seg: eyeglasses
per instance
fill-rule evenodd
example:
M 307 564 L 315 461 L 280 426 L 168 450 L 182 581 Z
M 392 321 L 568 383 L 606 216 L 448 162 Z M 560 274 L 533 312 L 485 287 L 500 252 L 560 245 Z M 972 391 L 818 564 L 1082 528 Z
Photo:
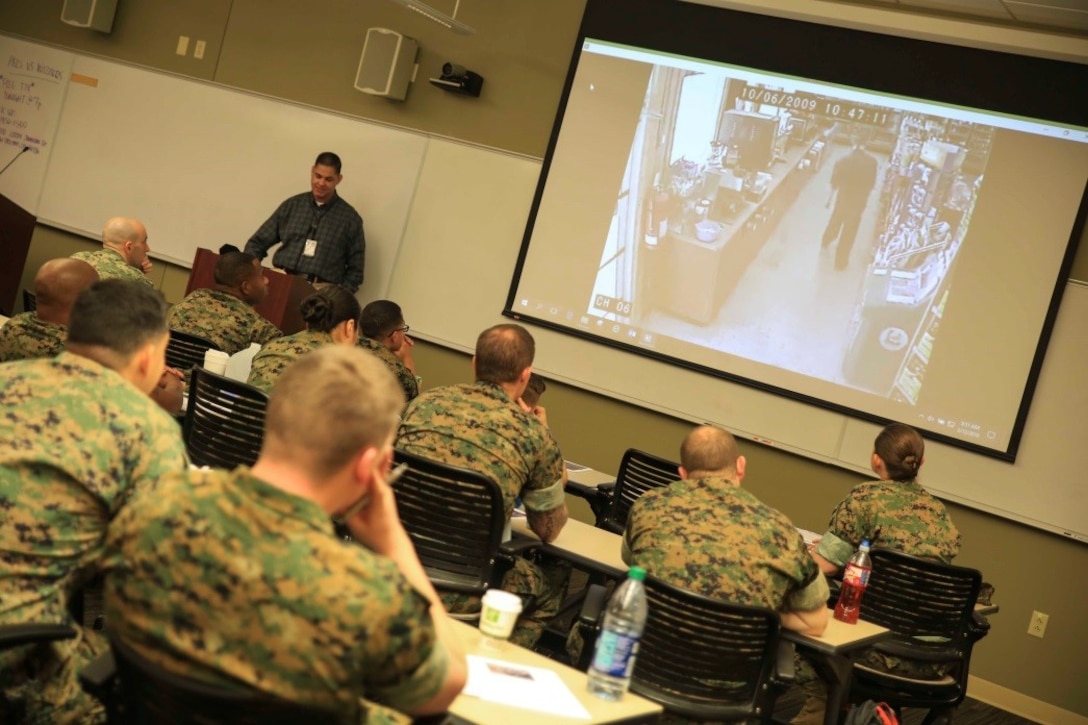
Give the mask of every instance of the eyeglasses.
M 398 332 L 405 333 L 409 332 L 410 326 L 406 324 L 402 327 L 396 328 L 389 333 L 390 337 Z

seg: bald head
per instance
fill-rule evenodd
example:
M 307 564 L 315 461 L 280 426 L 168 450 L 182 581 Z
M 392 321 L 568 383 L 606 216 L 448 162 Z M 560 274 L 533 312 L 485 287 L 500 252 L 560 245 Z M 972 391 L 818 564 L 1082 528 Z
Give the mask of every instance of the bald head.
M 70 258 L 60 258 L 47 261 L 40 268 L 34 280 L 34 289 L 37 307 L 36 313 L 39 319 L 58 325 L 67 325 L 73 303 L 80 292 L 99 279 L 98 273 L 92 266 L 84 261 Z
M 147 230 L 143 223 L 136 219 L 125 217 L 113 217 L 107 221 L 103 229 L 102 236 L 103 245 L 122 254 L 130 266 L 139 268 L 147 258 L 147 254 L 149 250 Z
M 715 426 L 704 425 L 698 427 L 688 434 L 681 446 L 681 465 L 685 479 L 712 476 L 724 477 L 739 481 L 744 472 L 744 458 L 739 454 L 735 439 L 729 432 Z

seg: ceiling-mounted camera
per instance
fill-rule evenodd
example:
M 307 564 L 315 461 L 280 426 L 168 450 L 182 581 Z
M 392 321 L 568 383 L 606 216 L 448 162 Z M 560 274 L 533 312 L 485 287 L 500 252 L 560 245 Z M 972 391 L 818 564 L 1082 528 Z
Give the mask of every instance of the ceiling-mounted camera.
M 484 79 L 478 74 L 466 69 L 464 66 L 450 62 L 445 62 L 441 69 L 441 76 L 437 78 L 430 78 L 428 82 L 450 92 L 479 97 Z

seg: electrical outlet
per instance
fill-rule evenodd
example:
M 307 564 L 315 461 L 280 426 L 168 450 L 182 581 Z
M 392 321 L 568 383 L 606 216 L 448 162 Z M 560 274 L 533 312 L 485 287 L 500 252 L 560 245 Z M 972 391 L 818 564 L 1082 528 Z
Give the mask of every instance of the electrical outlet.
M 198 60 L 203 59 L 205 52 L 206 46 L 206 42 L 203 40 L 197 40 L 194 47 L 194 58 Z
M 1038 611 L 1033 611 L 1029 624 L 1028 630 L 1028 634 L 1039 638 L 1043 638 L 1047 627 L 1049 615 Z
M 189 37 L 183 35 L 179 37 L 176 49 L 176 55 L 184 56 L 188 53 Z

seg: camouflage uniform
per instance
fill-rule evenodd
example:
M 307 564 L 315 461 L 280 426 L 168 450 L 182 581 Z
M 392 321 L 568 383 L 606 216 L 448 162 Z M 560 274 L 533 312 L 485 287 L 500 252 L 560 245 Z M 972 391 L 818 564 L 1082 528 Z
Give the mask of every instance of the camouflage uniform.
M 265 345 L 254 357 L 247 383 L 269 393 L 276 380 L 291 363 L 306 353 L 335 342 L 329 333 L 314 331 L 302 331 L 292 335 L 277 338 Z
M 230 293 L 212 289 L 196 289 L 181 302 L 173 306 L 169 311 L 168 322 L 171 329 L 202 337 L 214 343 L 216 348 L 232 355 L 246 349 L 253 343 L 263 345 L 271 340 L 282 336 L 282 332 L 270 322 L 255 311 L 253 307 Z
M 40 320 L 34 312 L 27 312 L 15 316 L 0 328 L 0 362 L 55 356 L 62 351 L 67 332 L 66 327 Z
M 151 489 L 136 495 L 111 525 L 106 544 L 106 608 L 109 631 L 150 660 L 172 672 L 225 686 L 244 684 L 285 699 L 349 713 L 358 711 L 363 697 L 406 711 L 435 696 L 447 676 L 449 661 L 445 647 L 437 641 L 427 599 L 410 585 L 391 560 L 335 536 L 330 516 L 315 503 L 271 486 L 242 466 L 234 471 L 192 471 L 165 477 Z M 364 710 L 360 721 L 375 722 Z
M 103 248 L 92 252 L 80 252 L 73 254 L 71 258 L 81 260 L 90 264 L 98 272 L 100 279 L 119 279 L 140 281 L 150 286 L 154 286 L 150 279 L 138 268 L 130 266 L 119 252 L 107 248 Z
M 510 518 L 517 498 L 521 497 L 527 511 L 544 513 L 565 504 L 565 495 L 563 482 L 564 462 L 558 446 L 548 429 L 535 416 L 522 410 L 498 384 L 479 382 L 435 388 L 420 395 L 405 410 L 395 446 L 401 450 L 479 472 L 495 481 L 503 492 L 506 520 Z M 536 599 L 536 608 L 520 619 L 511 640 L 530 647 L 538 639 L 546 623 L 558 613 L 570 568 L 558 565 L 543 567 L 519 558 L 503 580 L 503 589 L 522 595 L 533 595 Z M 442 599 L 453 614 L 479 611 L 479 598 L 445 595 Z
M 99 634 L 78 627 L 68 610 L 69 601 L 90 577 L 99 559 L 106 526 L 134 491 L 167 472 L 185 468 L 186 458 L 177 423 L 156 404 L 116 373 L 86 358 L 65 352 L 54 358 L 15 362 L 0 366 L 0 488 L 0 624 L 40 622 L 69 624 L 80 630 L 78 638 L 35 648 L 23 647 L 0 654 L 0 682 L 9 701 L 26 704 L 30 722 L 82 722 L 102 716 L 95 700 L 84 695 L 75 678 L 79 669 L 104 648 Z M 45 685 L 31 686 L 31 676 Z
M 724 478 L 709 477 L 676 482 L 643 494 L 633 505 L 624 535 L 624 558 L 628 563 L 645 568 L 649 574 L 688 591 L 742 605 L 766 607 L 781 611 L 809 611 L 827 602 L 828 587 L 793 523 L 783 514 L 763 503 L 745 489 Z
M 419 395 L 418 381 L 415 376 L 393 352 L 379 342 L 361 335 L 357 344 L 364 349 L 378 356 L 390 369 L 403 389 L 406 399 L 409 402 Z
M 844 566 L 863 539 L 868 539 L 873 547 L 882 547 L 948 563 L 959 552 L 961 537 L 943 503 L 916 482 L 886 481 L 873 481 L 857 485 L 833 511 L 828 528 L 816 548 L 817 553 L 840 567 Z M 859 660 L 876 668 L 910 677 L 925 678 L 939 678 L 946 669 L 885 656 L 869 650 Z

